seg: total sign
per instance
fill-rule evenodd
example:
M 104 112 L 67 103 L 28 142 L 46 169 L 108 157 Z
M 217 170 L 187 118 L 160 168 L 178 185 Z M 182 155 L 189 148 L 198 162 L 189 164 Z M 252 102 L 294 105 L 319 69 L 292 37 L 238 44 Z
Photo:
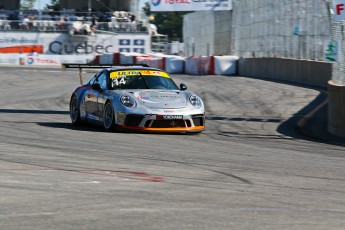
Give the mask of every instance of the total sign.
M 334 16 L 334 20 L 338 21 L 343 20 L 345 20 L 345 0 L 333 0 L 333 8 Z
M 212 10 L 232 10 L 232 0 L 151 0 L 151 8 L 150 6 L 151 11 L 191 11 Z

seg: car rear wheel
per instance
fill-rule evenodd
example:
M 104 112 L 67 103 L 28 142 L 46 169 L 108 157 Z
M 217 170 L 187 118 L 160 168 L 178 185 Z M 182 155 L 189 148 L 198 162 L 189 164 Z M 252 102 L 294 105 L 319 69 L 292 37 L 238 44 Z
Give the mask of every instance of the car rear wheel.
M 70 115 L 72 123 L 72 124 L 76 125 L 80 124 L 80 112 L 78 104 L 78 100 L 76 96 L 74 95 L 71 100 L 70 103 Z
M 114 109 L 111 103 L 109 102 L 107 102 L 104 109 L 103 120 L 103 125 L 105 129 L 105 130 L 110 131 L 115 129 L 115 124 Z

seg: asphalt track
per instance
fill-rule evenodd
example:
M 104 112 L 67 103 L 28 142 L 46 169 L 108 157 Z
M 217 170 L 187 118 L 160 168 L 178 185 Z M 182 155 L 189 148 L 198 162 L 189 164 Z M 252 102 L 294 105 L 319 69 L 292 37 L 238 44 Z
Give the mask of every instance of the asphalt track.
M 207 130 L 199 135 L 174 135 L 123 133 L 108 133 L 96 126 L 74 127 L 69 123 L 68 106 L 70 93 L 79 83 L 76 72 L 61 72 L 57 69 L 1 68 L 0 142 L 0 229 L 8 230 L 87 229 L 170 229 L 310 229 L 345 229 L 345 215 L 345 147 L 323 143 L 307 138 L 295 131 L 295 124 L 304 115 L 300 112 L 313 105 L 309 103 L 319 96 L 319 91 L 296 86 L 242 77 L 173 75 L 177 83 L 183 82 L 205 100 L 207 111 Z

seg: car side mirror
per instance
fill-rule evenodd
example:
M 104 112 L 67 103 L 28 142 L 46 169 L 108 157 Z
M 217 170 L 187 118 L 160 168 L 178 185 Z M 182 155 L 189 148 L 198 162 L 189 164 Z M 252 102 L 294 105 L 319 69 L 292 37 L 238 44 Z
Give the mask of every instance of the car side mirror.
M 95 83 L 93 84 L 92 84 L 91 88 L 94 90 L 101 92 L 103 91 L 103 90 L 100 84 L 99 83 Z
M 181 83 L 180 86 L 180 90 L 184 91 L 187 90 L 187 86 L 183 83 Z

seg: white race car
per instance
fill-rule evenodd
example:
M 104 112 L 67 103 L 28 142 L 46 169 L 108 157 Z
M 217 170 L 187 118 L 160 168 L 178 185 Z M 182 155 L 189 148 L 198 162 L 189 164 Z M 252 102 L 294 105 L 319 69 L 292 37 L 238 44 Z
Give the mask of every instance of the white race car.
M 70 101 L 70 116 L 73 124 L 79 124 L 83 121 L 101 124 L 107 130 L 124 130 L 158 132 L 202 132 L 205 128 L 205 111 L 203 102 L 200 97 L 193 93 L 186 91 L 187 86 L 181 83 L 179 88 L 167 73 L 159 69 L 149 67 L 145 65 L 132 65 L 130 66 L 110 66 L 99 71 L 86 83 L 76 88 L 73 92 Z M 81 71 L 82 68 L 101 68 L 105 65 L 71 64 L 63 64 L 65 68 L 77 68 Z

